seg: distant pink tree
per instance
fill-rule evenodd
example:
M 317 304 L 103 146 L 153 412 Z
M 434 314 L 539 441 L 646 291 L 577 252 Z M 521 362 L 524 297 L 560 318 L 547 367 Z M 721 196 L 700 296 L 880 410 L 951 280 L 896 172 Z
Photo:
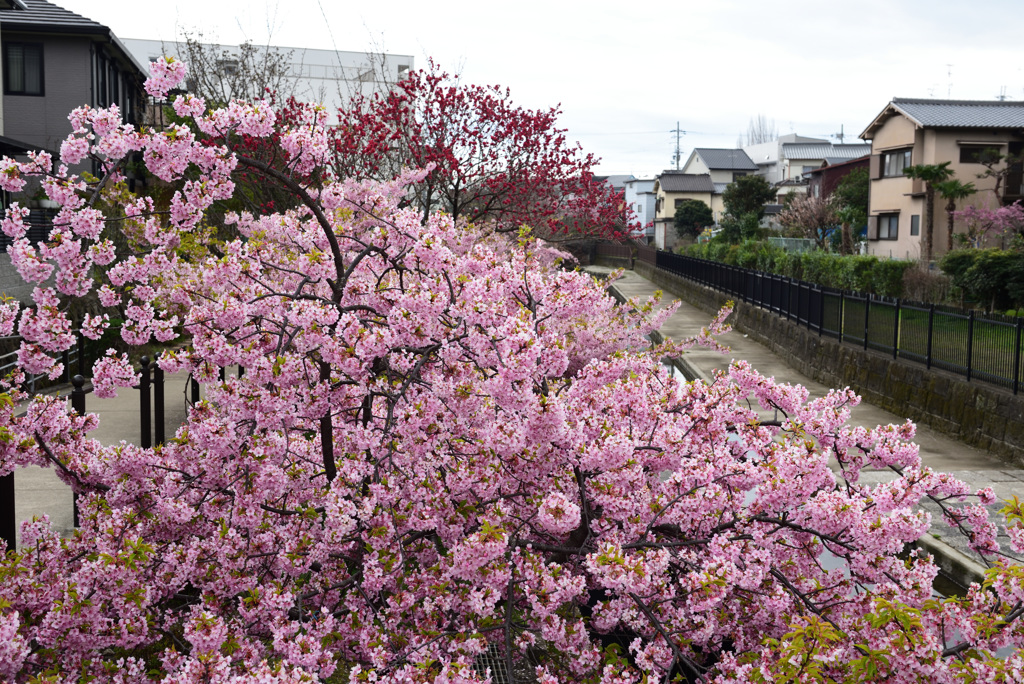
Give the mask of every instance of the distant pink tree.
M 564 256 L 532 238 L 529 228 L 508 235 L 401 206 L 428 171 L 409 171 L 392 182 L 355 183 L 332 175 L 324 112 L 309 106 L 285 126 L 266 102 L 234 103 L 218 111 L 184 95 L 173 106 L 189 122 L 158 131 L 121 126 L 115 109 L 77 109 L 56 169 L 48 155 L 0 164 L 0 186 L 15 192 L 32 176 L 61 208 L 45 244 L 30 244 L 19 206 L 11 207 L 1 228 L 15 241 L 11 261 L 36 287 L 33 306 L 0 305 L 0 335 L 22 334 L 20 371 L 0 382 L 0 475 L 29 466 L 50 467 L 79 494 L 81 528 L 62 539 L 44 517 L 21 526 L 22 546 L 0 557 L 0 679 L 13 681 L 481 683 L 490 675 L 475 665 L 484 652 L 543 683 L 856 681 L 871 682 L 1019 681 L 1024 665 L 1024 570 L 1000 563 L 962 598 L 938 599 L 931 592 L 937 566 L 909 545 L 928 532 L 932 519 L 918 504 L 929 496 L 986 558 L 998 558 L 997 529 L 984 508 L 995 496 L 922 465 L 911 424 L 864 429 L 846 424 L 858 398 L 846 389 L 812 400 L 805 388 L 775 382 L 738 360 L 711 383 L 676 381 L 660 363 L 681 345 L 651 345 L 645 337 L 672 312 L 638 300 L 620 308 L 587 274 L 562 268 Z M 61 352 L 75 343 L 66 303 L 95 293 L 104 312 L 83 324 L 93 337 L 121 317 L 125 342 L 138 346 L 183 335 L 187 343 L 159 355 L 165 371 L 190 371 L 208 390 L 173 438 L 160 447 L 104 446 L 88 436 L 98 418 L 76 415 L 56 396 L 27 397 L 18 387 L 24 371 L 59 373 Z M 238 168 L 290 192 L 297 208 L 271 215 L 229 214 L 239 237 L 215 240 L 205 223 L 211 205 L 232 195 Z M 166 209 L 127 191 L 119 170 L 134 152 L 175 192 Z M 94 371 L 97 392 L 115 392 L 138 381 L 127 360 L 110 352 Z M 280 140 L 275 166 L 230 150 L 235 135 Z M 181 78 L 183 66 L 157 62 L 150 92 L 160 97 Z M 1024 510 L 1017 501 L 1005 508 L 1011 547 L 1024 552 Z M 68 173 L 88 155 L 99 165 L 99 180 Z M 859 481 L 863 469 L 886 469 L 892 481 L 872 485 Z M 694 343 L 724 331 L 725 309 Z M 219 381 L 218 370 L 235 364 L 247 372 Z
M 969 245 L 979 248 L 988 237 L 1008 238 L 1024 234 L 1024 207 L 1019 200 L 1012 204 L 1003 206 L 993 209 L 969 205 L 963 209 L 952 213 L 954 218 L 967 224 L 966 240 Z

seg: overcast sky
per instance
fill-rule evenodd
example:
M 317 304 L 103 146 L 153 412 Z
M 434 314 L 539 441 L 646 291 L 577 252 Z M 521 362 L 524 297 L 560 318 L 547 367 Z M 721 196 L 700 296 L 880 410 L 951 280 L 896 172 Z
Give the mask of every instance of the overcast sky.
M 684 162 L 693 147 L 733 147 L 753 116 L 762 114 L 776 122 L 778 131 L 826 138 L 844 130 L 851 143 L 893 96 L 992 100 L 1004 92 L 1007 99 L 1024 100 L 1024 46 L 1019 35 L 1020 0 L 950 1 L 859 0 L 855 2 L 772 3 L 761 0 L 677 0 L 671 3 L 540 0 L 501 2 L 286 0 L 178 0 L 140 5 L 136 0 L 50 0 L 110 27 L 119 37 L 173 40 L 184 30 L 200 30 L 209 41 L 233 44 L 246 40 L 283 46 L 360 51 L 383 48 L 387 52 L 413 55 L 419 67 L 431 56 L 449 71 L 461 71 L 465 82 L 508 86 L 516 103 L 533 109 L 561 105 L 561 125 L 588 151 L 603 159 L 598 172 L 651 176 L 671 166 L 678 121 Z

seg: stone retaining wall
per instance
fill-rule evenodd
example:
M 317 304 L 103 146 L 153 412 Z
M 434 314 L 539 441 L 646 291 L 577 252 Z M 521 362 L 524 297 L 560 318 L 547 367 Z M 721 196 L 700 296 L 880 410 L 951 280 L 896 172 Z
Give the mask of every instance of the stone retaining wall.
M 818 334 L 763 309 L 736 300 L 735 312 L 730 321 L 734 327 L 770 349 L 791 367 L 823 384 L 834 387 L 850 387 L 870 403 L 935 429 L 1019 466 L 1024 466 L 1024 396 L 982 383 L 969 383 L 955 375 L 852 346 Z M 710 313 L 717 312 L 731 297 L 638 261 L 633 265 L 636 271 L 668 293 Z
M 633 260 L 628 258 L 599 255 L 592 260 L 595 264 L 612 268 L 616 268 L 631 269 Z

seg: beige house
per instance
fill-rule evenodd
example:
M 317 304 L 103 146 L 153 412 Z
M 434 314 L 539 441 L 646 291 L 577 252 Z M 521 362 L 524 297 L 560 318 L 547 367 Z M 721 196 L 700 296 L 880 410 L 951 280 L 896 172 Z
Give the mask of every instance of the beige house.
M 711 207 L 717 220 L 720 214 L 714 210 L 715 185 L 709 174 L 690 174 L 679 171 L 664 171 L 654 182 L 653 192 L 655 197 L 654 244 L 660 249 L 670 249 L 675 245 L 677 236 L 674 224 L 675 210 L 684 200 L 691 199 L 699 200 Z
M 739 177 L 758 173 L 758 167 L 742 149 L 706 148 L 695 148 L 681 171 L 686 174 L 708 174 L 715 187 L 710 204 L 716 223 L 720 221 L 725 211 L 723 198 L 722 196 L 727 186 Z
M 700 148 L 695 148 L 684 165 L 682 172 L 688 174 L 709 174 L 713 183 L 727 185 L 738 177 L 759 172 L 758 167 L 742 149 Z
M 885 107 L 859 137 L 871 142 L 868 236 L 869 254 L 899 258 L 920 259 L 925 200 L 924 183 L 906 177 L 903 170 L 910 165 L 930 165 L 949 162 L 954 178 L 977 187 L 978 193 L 957 205 L 973 204 L 992 208 L 1024 198 L 1024 179 L 1020 161 L 1008 168 L 1005 161 L 992 166 L 993 170 L 1004 172 L 997 194 L 995 177 L 978 177 L 988 169 L 982 162 L 995 154 L 1019 158 L 1024 150 L 1024 103 L 1008 101 L 962 101 L 896 98 Z M 936 197 L 933 227 L 933 259 L 945 254 L 947 243 L 947 218 L 943 199 Z M 954 232 L 964 232 L 965 226 L 954 225 Z

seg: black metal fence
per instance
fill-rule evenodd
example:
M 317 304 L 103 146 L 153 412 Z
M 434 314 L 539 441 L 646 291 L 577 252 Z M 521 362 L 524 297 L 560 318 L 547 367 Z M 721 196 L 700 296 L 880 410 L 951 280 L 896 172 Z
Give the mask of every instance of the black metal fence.
M 140 383 L 133 388 L 139 390 L 139 407 L 140 447 L 147 448 L 165 443 L 165 421 L 164 372 L 146 357 L 141 358 Z M 8 551 L 15 549 L 17 525 L 15 502 L 15 474 L 0 476 L 0 539 L 6 542 Z M 82 416 L 86 410 L 86 395 L 92 391 L 80 373 L 70 379 L 72 387 L 70 397 L 71 409 Z M 196 382 L 191 380 L 192 403 L 198 401 L 199 388 Z M 75 502 L 73 513 L 74 525 L 78 527 L 78 510 Z M 71 366 L 65 361 L 66 370 Z
M 24 222 L 29 227 L 26 236 L 33 245 L 35 245 L 45 242 L 53 228 L 52 219 L 56 214 L 56 210 L 46 209 L 31 209 Z M 0 252 L 6 252 L 8 247 L 14 243 L 14 240 L 1 231 L 0 234 Z
M 655 266 L 687 279 L 740 298 L 744 302 L 760 306 L 818 333 L 851 344 L 961 375 L 969 381 L 981 381 L 1019 392 L 1022 384 L 1022 334 L 1024 319 L 879 297 L 825 287 L 804 281 L 715 262 L 658 251 Z

